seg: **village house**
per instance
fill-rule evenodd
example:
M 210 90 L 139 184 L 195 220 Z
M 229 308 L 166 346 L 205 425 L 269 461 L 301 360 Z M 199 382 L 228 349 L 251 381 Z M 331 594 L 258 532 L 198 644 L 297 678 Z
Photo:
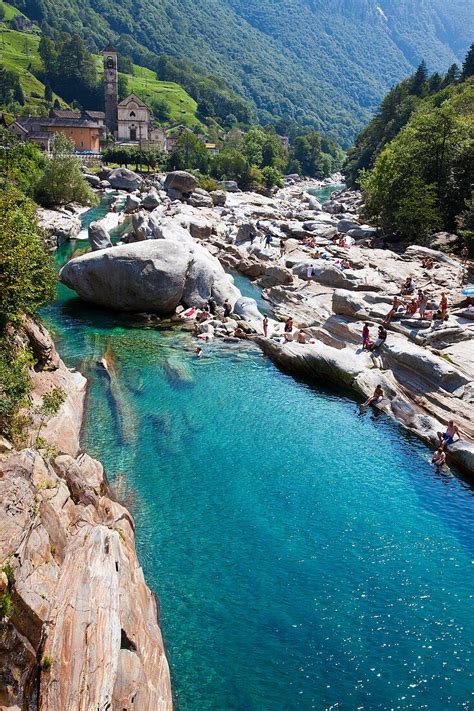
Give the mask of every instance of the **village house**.
M 74 143 L 75 149 L 79 152 L 100 152 L 100 139 L 103 128 L 99 125 L 98 121 L 79 114 L 79 118 L 68 116 L 64 118 L 56 117 L 51 118 L 35 117 L 19 117 L 9 126 L 9 130 L 13 132 L 20 140 L 34 142 L 44 151 L 50 151 L 51 141 L 56 133 L 62 133 Z

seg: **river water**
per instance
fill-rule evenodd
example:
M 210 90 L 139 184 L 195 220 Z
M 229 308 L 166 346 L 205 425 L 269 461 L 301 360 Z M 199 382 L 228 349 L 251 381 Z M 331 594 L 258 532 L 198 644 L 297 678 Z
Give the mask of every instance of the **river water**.
M 269 711 L 293 709 L 427 709 L 431 711 L 473 708 L 474 564 L 472 489 L 457 476 L 437 474 L 429 465 L 430 451 L 380 414 L 360 414 L 357 404 L 343 393 L 318 387 L 283 374 L 252 346 L 206 345 L 203 358 L 194 359 L 192 337 L 161 322 L 158 327 L 80 303 L 68 289 L 59 285 L 57 301 L 43 312 L 67 364 L 81 369 L 91 379 L 82 445 L 103 462 L 110 478 L 132 508 L 137 524 L 137 547 L 148 583 L 160 598 L 162 627 L 170 663 L 177 710 L 186 711 Z M 96 363 L 105 351 L 116 369 L 111 383 Z M 84 216 L 85 223 L 107 211 L 104 205 Z M 69 245 L 58 254 L 58 262 L 68 258 L 76 247 Z

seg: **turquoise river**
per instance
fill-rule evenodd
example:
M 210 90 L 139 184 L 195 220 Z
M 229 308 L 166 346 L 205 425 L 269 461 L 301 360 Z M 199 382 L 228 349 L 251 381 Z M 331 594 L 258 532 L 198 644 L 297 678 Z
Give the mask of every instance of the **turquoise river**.
M 295 709 L 427 709 L 431 711 L 474 708 L 474 588 L 473 489 L 458 476 L 436 473 L 429 464 L 431 451 L 383 416 L 360 412 L 358 404 L 345 393 L 299 381 L 281 372 L 254 347 L 211 344 L 201 359 L 194 359 L 192 336 L 164 323 L 152 324 L 85 305 L 61 285 L 56 302 L 43 311 L 66 363 L 84 371 L 90 383 L 82 446 L 103 462 L 110 480 L 133 511 L 137 524 L 137 547 L 149 586 L 159 595 L 161 623 L 170 663 L 177 711 L 281 711 Z M 57 257 L 59 263 L 84 246 L 78 242 L 63 248 Z M 96 363 L 106 353 L 113 364 L 111 380 Z M 108 210 L 104 204 L 84 215 L 84 225 Z M 259 297 L 256 287 L 240 277 L 239 288 Z

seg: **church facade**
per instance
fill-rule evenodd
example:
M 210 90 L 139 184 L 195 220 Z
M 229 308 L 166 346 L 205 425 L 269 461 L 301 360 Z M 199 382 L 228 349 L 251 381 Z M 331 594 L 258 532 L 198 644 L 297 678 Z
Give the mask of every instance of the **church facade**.
M 166 151 L 166 132 L 160 127 L 155 126 L 151 112 L 147 105 L 138 97 L 132 93 L 120 102 L 118 100 L 118 74 L 117 51 L 110 43 L 103 51 L 104 74 L 105 110 L 105 121 L 108 132 L 116 138 L 121 143 L 152 144 Z

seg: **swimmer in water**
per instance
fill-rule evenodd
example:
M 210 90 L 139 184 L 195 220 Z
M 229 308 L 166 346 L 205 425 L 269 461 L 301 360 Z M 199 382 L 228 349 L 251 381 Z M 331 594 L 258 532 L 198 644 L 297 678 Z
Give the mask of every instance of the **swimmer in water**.
M 446 455 L 443 449 L 440 447 L 439 449 L 435 451 L 431 460 L 432 464 L 439 468 L 445 465 L 446 461 Z

